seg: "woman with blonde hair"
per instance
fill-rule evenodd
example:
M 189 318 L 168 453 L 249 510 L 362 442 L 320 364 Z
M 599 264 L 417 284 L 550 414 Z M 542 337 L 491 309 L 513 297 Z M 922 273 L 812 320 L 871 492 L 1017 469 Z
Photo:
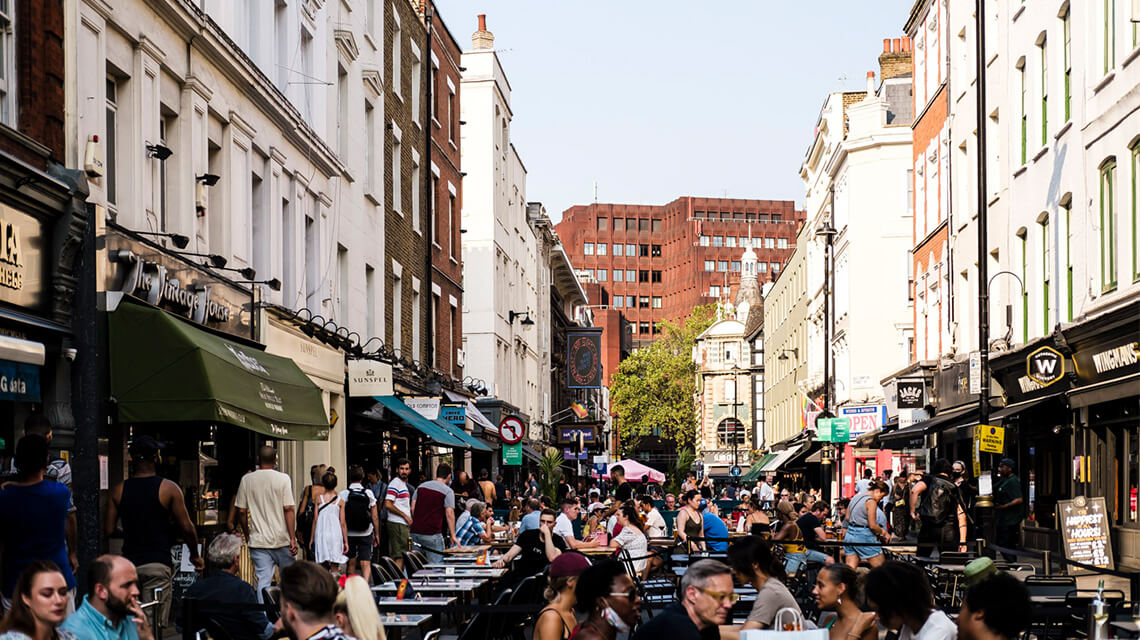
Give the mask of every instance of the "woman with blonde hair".
M 361 640 L 386 640 L 386 634 L 371 591 L 367 583 L 362 577 L 353 575 L 347 578 L 335 601 L 333 609 L 337 624 L 347 636 Z

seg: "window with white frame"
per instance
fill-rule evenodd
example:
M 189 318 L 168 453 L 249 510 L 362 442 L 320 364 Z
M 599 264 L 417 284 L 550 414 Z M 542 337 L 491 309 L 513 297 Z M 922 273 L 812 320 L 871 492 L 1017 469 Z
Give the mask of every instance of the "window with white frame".
M 587 242 L 583 244 L 583 255 L 590 256 L 594 255 L 594 243 Z
M 398 7 L 394 4 L 392 5 L 394 26 L 392 40 L 392 52 L 391 56 L 392 70 L 392 89 L 397 96 L 402 96 L 401 68 L 402 66 L 402 34 Z
M 420 97 L 422 92 L 423 82 L 423 65 L 421 59 L 421 52 L 414 42 L 410 44 L 411 58 L 410 73 L 411 93 L 411 105 L 413 121 L 419 123 L 420 113 Z
M 394 122 L 391 123 L 393 140 L 391 151 L 391 164 L 390 169 L 392 177 L 392 204 L 393 208 L 397 213 L 401 213 L 404 209 L 403 202 L 403 192 L 401 186 L 402 158 L 401 130 Z
M 422 186 L 420 156 L 413 148 L 412 151 L 412 165 L 410 191 L 411 193 L 411 206 L 412 226 L 413 230 L 419 232 L 421 227 L 420 216 L 421 212 L 420 203 Z
M 15 9 L 13 0 L 0 0 L 0 123 L 16 129 L 17 110 L 15 98 L 16 90 L 15 21 Z
M 1116 169 L 1116 158 L 1110 158 L 1101 165 L 1099 175 L 1099 192 L 1101 275 L 1102 292 L 1107 292 L 1115 289 L 1117 284 L 1116 271 L 1115 230 L 1116 226 L 1115 213 L 1115 201 L 1114 192 Z
M 105 85 L 105 119 L 105 131 L 104 164 L 105 170 L 103 178 L 108 207 L 114 209 L 117 199 L 117 158 L 118 122 L 117 83 L 113 77 L 108 76 Z

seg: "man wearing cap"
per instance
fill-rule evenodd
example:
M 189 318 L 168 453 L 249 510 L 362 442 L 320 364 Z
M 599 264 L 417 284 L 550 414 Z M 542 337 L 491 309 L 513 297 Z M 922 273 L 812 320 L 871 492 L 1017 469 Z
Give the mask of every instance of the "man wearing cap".
M 999 464 L 998 473 L 1000 479 L 994 490 L 994 495 L 996 515 L 996 542 L 998 546 L 1014 549 L 1018 547 L 1020 526 L 1024 512 L 1024 503 L 1021 490 L 1020 480 L 1013 472 L 1015 461 L 1010 458 L 1002 458 Z M 1003 553 L 1003 557 L 1008 561 L 1015 561 L 1016 555 Z
M 170 550 L 173 542 L 169 523 L 173 520 L 190 551 L 190 560 L 199 571 L 205 566 L 198 549 L 196 532 L 188 514 L 182 491 L 176 483 L 157 474 L 156 463 L 162 445 L 149 435 L 134 436 L 129 448 L 132 467 L 131 476 L 111 489 L 104 521 L 104 535 L 108 537 L 114 532 L 117 521 L 121 519 L 123 538 L 122 555 L 136 566 L 138 575 L 140 592 L 147 601 L 157 596 L 156 589 L 161 588 L 159 609 L 155 615 L 162 626 L 168 626 L 172 590 L 173 568 Z

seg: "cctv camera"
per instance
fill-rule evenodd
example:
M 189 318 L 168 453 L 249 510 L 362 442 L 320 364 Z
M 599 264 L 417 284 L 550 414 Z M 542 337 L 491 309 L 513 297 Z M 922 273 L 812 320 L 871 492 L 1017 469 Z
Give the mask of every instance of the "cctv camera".
M 63 348 L 63 354 L 66 359 L 71 362 L 74 362 L 77 356 L 77 348 Z

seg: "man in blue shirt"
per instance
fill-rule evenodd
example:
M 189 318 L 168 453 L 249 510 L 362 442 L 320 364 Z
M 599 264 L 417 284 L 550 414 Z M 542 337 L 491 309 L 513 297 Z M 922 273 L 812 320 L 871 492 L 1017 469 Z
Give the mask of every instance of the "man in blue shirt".
M 709 551 L 718 552 L 723 552 L 727 551 L 728 541 L 729 536 L 727 527 L 721 518 L 715 514 L 707 507 L 702 511 L 703 523 L 703 534 L 706 539 L 706 546 Z
M 45 470 L 48 466 L 48 446 L 46 438 L 35 433 L 21 438 L 17 444 L 15 460 L 19 474 L 18 480 L 7 484 L 0 492 L 0 523 L 0 548 L 4 557 L 0 574 L 0 591 L 6 599 L 10 599 L 18 577 L 25 567 L 37 560 L 50 560 L 60 568 L 69 590 L 74 590 L 76 585 L 66 541 L 67 525 L 71 501 L 70 492 L 65 484 L 44 479 Z
M 530 530 L 536 530 L 539 528 L 542 508 L 541 502 L 535 498 L 530 498 L 525 501 L 524 506 L 526 513 L 520 520 L 519 534 Z
M 211 574 L 196 581 L 185 591 L 185 597 L 198 600 L 197 611 L 219 627 L 226 630 L 233 640 L 266 640 L 275 632 L 263 609 L 259 608 L 257 596 L 252 586 L 237 576 L 242 540 L 234 534 L 221 534 L 211 541 L 206 556 Z M 195 628 L 201 628 L 200 621 L 195 621 Z
M 153 633 L 138 602 L 139 590 L 137 571 L 133 564 L 121 556 L 103 555 L 96 559 L 90 567 L 91 588 L 81 607 L 65 621 L 60 628 L 71 633 L 79 640 L 153 640 Z

